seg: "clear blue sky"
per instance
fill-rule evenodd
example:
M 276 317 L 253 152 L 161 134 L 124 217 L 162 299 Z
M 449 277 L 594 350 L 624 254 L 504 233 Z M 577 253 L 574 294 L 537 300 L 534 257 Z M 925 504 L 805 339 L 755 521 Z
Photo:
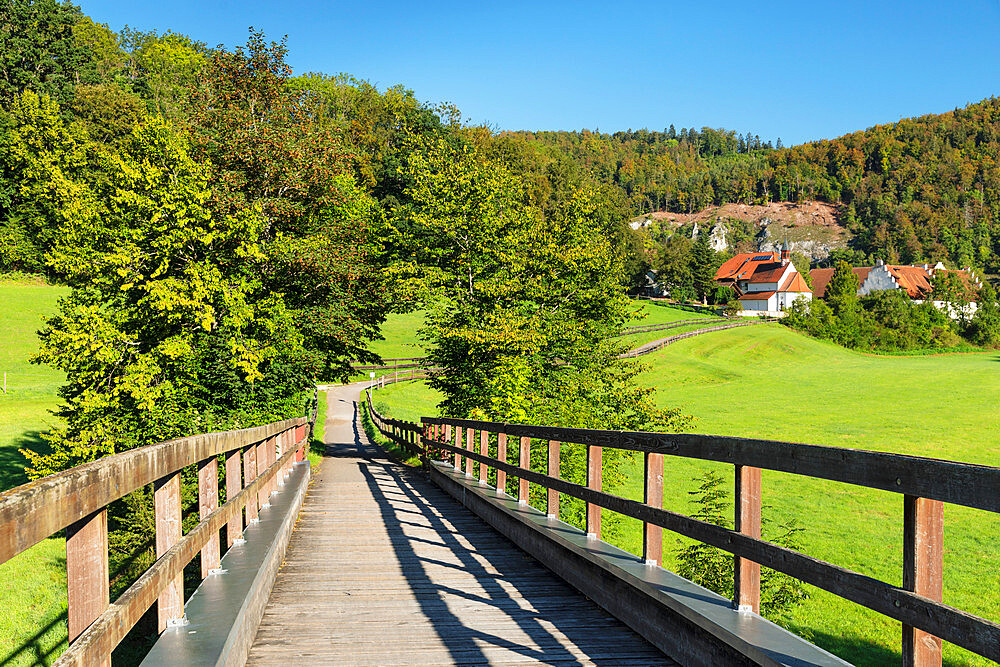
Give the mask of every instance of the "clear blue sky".
M 965 2 L 602 2 L 364 2 L 289 0 L 285 2 L 161 0 L 82 0 L 83 12 L 113 28 L 172 29 L 214 46 L 244 44 L 251 25 L 275 39 L 288 35 L 289 61 L 295 72 L 345 72 L 383 87 L 402 83 L 425 102 L 454 102 L 469 120 L 499 129 L 653 129 L 712 126 L 752 132 L 767 140 L 781 137 L 786 145 L 838 135 L 904 117 L 944 111 L 1000 93 L 1000 0 L 969 0 Z

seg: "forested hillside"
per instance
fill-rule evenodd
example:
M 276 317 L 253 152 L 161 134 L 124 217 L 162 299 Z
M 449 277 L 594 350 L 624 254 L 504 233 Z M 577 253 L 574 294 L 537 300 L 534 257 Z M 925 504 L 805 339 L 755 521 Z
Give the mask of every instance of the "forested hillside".
M 837 138 L 783 149 L 779 139 L 773 147 L 756 137 L 722 129 L 642 130 L 604 134 L 593 132 L 518 132 L 511 135 L 545 160 L 547 170 L 615 185 L 622 192 L 631 215 L 663 210 L 688 213 L 716 204 L 814 200 L 843 204 L 842 224 L 855 236 L 853 261 L 864 264 L 875 258 L 902 263 L 941 260 L 961 266 L 973 266 L 995 274 L 1000 268 L 1000 100 L 992 98 L 952 111 L 878 126 Z

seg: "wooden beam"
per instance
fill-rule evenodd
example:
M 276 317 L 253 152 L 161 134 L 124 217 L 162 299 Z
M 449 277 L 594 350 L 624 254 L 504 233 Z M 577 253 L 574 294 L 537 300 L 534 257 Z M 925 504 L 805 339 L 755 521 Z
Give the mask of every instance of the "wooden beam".
M 745 466 L 736 466 L 735 483 L 735 530 L 754 539 L 761 539 L 761 469 Z M 739 610 L 759 613 L 760 595 L 760 565 L 737 555 L 734 560 L 734 603 Z
M 256 455 L 257 447 L 254 445 L 249 445 L 244 450 L 243 456 L 244 468 L 244 488 L 248 488 L 257 477 L 257 466 Z M 255 496 L 247 499 L 245 505 L 247 526 L 259 520 L 257 497 Z
M 489 432 L 485 430 L 480 430 L 480 454 L 484 456 L 489 456 Z M 486 463 L 480 463 L 479 468 L 479 481 L 487 484 L 489 467 Z
M 104 508 L 111 503 L 138 489 L 207 458 L 223 453 L 304 422 L 304 417 L 263 426 L 223 433 L 203 434 L 155 444 L 108 456 L 0 493 L 0 564 L 69 525 Z
M 273 448 L 270 444 L 269 438 L 262 441 L 256 445 L 256 460 L 259 471 L 265 469 L 269 466 L 269 457 L 268 450 Z M 266 479 L 260 487 L 258 493 L 258 508 L 262 509 L 269 507 L 270 489 L 270 479 Z
M 241 463 L 242 457 L 240 450 L 234 450 L 226 453 L 225 467 L 226 501 L 232 500 L 243 488 Z M 243 512 L 241 511 L 234 515 L 227 524 L 226 532 L 227 536 L 227 547 L 231 547 L 237 539 L 242 539 L 243 531 Z
M 203 520 L 218 508 L 218 471 L 217 460 L 214 456 L 200 463 L 198 467 L 199 513 L 199 519 Z M 201 550 L 201 575 L 204 580 L 211 572 L 220 569 L 220 546 L 218 533 L 212 535 Z
M 67 528 L 66 553 L 68 608 L 68 639 L 71 644 L 107 609 L 110 604 L 107 523 L 107 509 L 97 512 L 74 523 Z M 110 667 L 110 654 L 100 660 L 100 664 Z
M 560 455 L 561 443 L 556 440 L 548 440 L 547 472 L 549 476 L 556 477 L 560 477 Z M 559 518 L 559 493 L 556 489 L 549 488 L 547 491 L 547 515 L 551 518 Z
M 507 461 L 507 434 L 500 431 L 497 435 L 497 460 L 505 465 Z M 498 467 L 497 470 L 497 479 L 496 486 L 497 490 L 506 493 L 507 471 Z
M 597 491 L 602 491 L 602 470 L 603 448 L 599 446 L 587 446 L 587 488 Z M 589 537 L 601 539 L 601 509 L 599 505 L 588 502 L 586 508 L 586 532 Z
M 472 451 L 475 445 L 474 430 L 473 428 L 466 429 L 465 442 L 467 450 Z M 467 456 L 465 466 L 465 474 L 470 477 L 473 476 L 474 470 L 474 465 L 475 461 Z
M 182 532 L 181 517 L 180 473 L 176 473 L 156 482 L 154 486 L 155 536 L 156 555 L 158 559 L 162 556 L 181 539 Z M 180 619 L 184 616 L 183 581 L 182 571 L 165 585 L 158 598 L 158 632 L 162 633 L 170 623 Z
M 906 495 L 904 499 L 904 529 L 903 588 L 935 601 L 943 601 L 943 502 Z M 942 663 L 942 646 L 940 638 L 904 623 L 902 630 L 902 651 L 904 667 L 940 667 Z
M 644 503 L 658 509 L 663 508 L 663 456 L 659 454 L 645 453 L 644 458 Z M 644 542 L 643 553 L 646 564 L 654 566 L 662 564 L 663 528 L 647 522 L 644 525 Z
M 706 435 L 616 431 L 539 426 L 455 419 L 437 419 L 441 423 L 504 432 L 512 436 L 524 436 L 540 439 L 557 439 L 564 443 L 593 445 L 757 467 L 917 496 L 1000 513 L 1000 495 L 994 491 L 1000 487 L 1000 468 L 882 452 L 757 439 Z
M 519 457 L 519 467 L 526 470 L 530 470 L 530 452 L 531 438 L 525 436 L 520 438 Z M 529 488 L 529 481 L 523 476 L 519 478 L 518 493 L 518 500 L 522 503 L 528 503 L 530 491 Z

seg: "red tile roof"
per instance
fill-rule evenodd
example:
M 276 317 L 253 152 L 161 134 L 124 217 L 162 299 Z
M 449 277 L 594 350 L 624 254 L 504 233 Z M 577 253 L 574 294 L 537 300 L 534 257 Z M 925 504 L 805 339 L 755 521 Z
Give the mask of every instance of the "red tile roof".
M 800 273 L 796 272 L 791 275 L 779 289 L 780 292 L 798 292 L 809 293 L 811 291 Z
M 749 270 L 748 276 L 759 263 L 771 263 L 780 262 L 780 253 L 757 252 L 759 253 L 740 253 L 723 263 L 715 275 L 715 280 L 735 279 L 738 274 L 746 273 Z
M 905 289 L 911 299 L 924 299 L 931 293 L 933 289 L 928 272 L 922 266 L 902 265 L 886 265 L 886 268 L 902 289 Z
M 772 263 L 763 263 L 755 265 L 753 273 L 747 276 L 742 275 L 738 276 L 742 278 L 747 278 L 749 283 L 777 283 L 785 271 L 787 265 L 782 265 L 780 262 L 776 264 Z
M 739 300 L 767 300 L 777 292 L 774 291 L 764 291 L 760 292 L 750 292 L 745 295 L 740 297 Z
M 813 284 L 812 290 L 814 297 L 821 298 L 825 297 L 827 287 L 831 279 L 835 269 L 831 268 L 823 268 L 819 269 L 811 269 L 810 274 Z M 851 269 L 859 279 L 859 287 L 866 279 L 872 267 L 855 267 Z

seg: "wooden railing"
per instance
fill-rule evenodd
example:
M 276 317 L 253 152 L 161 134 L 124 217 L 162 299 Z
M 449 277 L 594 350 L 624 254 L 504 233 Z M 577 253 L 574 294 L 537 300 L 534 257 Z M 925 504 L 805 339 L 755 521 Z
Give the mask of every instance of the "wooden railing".
M 384 418 L 372 409 L 373 419 L 383 433 L 412 433 L 422 428 L 421 456 L 432 458 L 450 457 L 455 468 L 473 476 L 475 463 L 479 463 L 478 480 L 487 481 L 491 467 L 496 473 L 496 489 L 506 489 L 507 475 L 518 478 L 518 501 L 528 503 L 530 483 L 546 488 L 547 514 L 558 518 L 560 493 L 586 502 L 586 532 L 601 538 L 601 507 L 644 522 L 644 558 L 651 563 L 662 563 L 662 532 L 663 528 L 735 554 L 735 605 L 744 610 L 759 612 L 761 566 L 777 570 L 903 623 L 903 665 L 941 665 L 941 639 L 1000 662 L 1000 624 L 943 604 L 943 503 L 951 503 L 1000 514 L 1000 468 L 871 451 L 719 436 L 590 430 L 425 417 L 420 425 Z M 895 586 L 761 539 L 761 468 L 899 493 L 903 498 L 903 586 Z M 735 530 L 724 528 L 663 509 L 663 455 L 727 463 L 735 466 Z M 644 453 L 644 502 L 634 501 L 610 494 L 602 490 L 601 468 L 604 447 Z M 560 446 L 570 442 L 587 447 L 587 483 L 585 487 L 559 478 Z M 536 440 L 547 444 L 547 473 L 530 471 L 531 449 Z M 514 439 L 516 462 L 508 462 L 508 441 Z
M 376 365 L 357 365 L 352 368 L 357 372 L 365 371 L 394 370 L 401 370 L 415 368 L 425 368 L 428 357 L 423 357 L 404 358 L 392 359 L 383 359 L 384 364 Z
M 711 322 L 717 320 L 718 318 L 703 317 L 701 318 L 682 320 L 667 323 L 644 325 L 640 325 L 626 328 L 620 333 L 614 337 L 628 336 L 633 334 L 667 330 L 695 324 L 702 324 Z
M 57 665 L 109 665 L 112 651 L 155 601 L 157 605 L 158 631 L 183 621 L 183 569 L 200 551 L 202 579 L 218 571 L 221 563 L 219 533 L 224 526 L 229 547 L 242 538 L 244 527 L 257 520 L 259 508 L 267 506 L 270 495 L 281 485 L 294 462 L 304 460 L 310 420 L 302 417 L 255 428 L 190 436 L 126 451 L 31 482 L 0 494 L 0 564 L 62 529 L 66 529 L 69 649 L 57 660 Z M 151 483 L 154 487 L 156 561 L 113 604 L 109 598 L 107 505 Z M 184 536 L 181 527 L 181 469 L 197 464 L 200 522 Z M 219 507 L 218 456 L 223 456 L 226 502 Z

